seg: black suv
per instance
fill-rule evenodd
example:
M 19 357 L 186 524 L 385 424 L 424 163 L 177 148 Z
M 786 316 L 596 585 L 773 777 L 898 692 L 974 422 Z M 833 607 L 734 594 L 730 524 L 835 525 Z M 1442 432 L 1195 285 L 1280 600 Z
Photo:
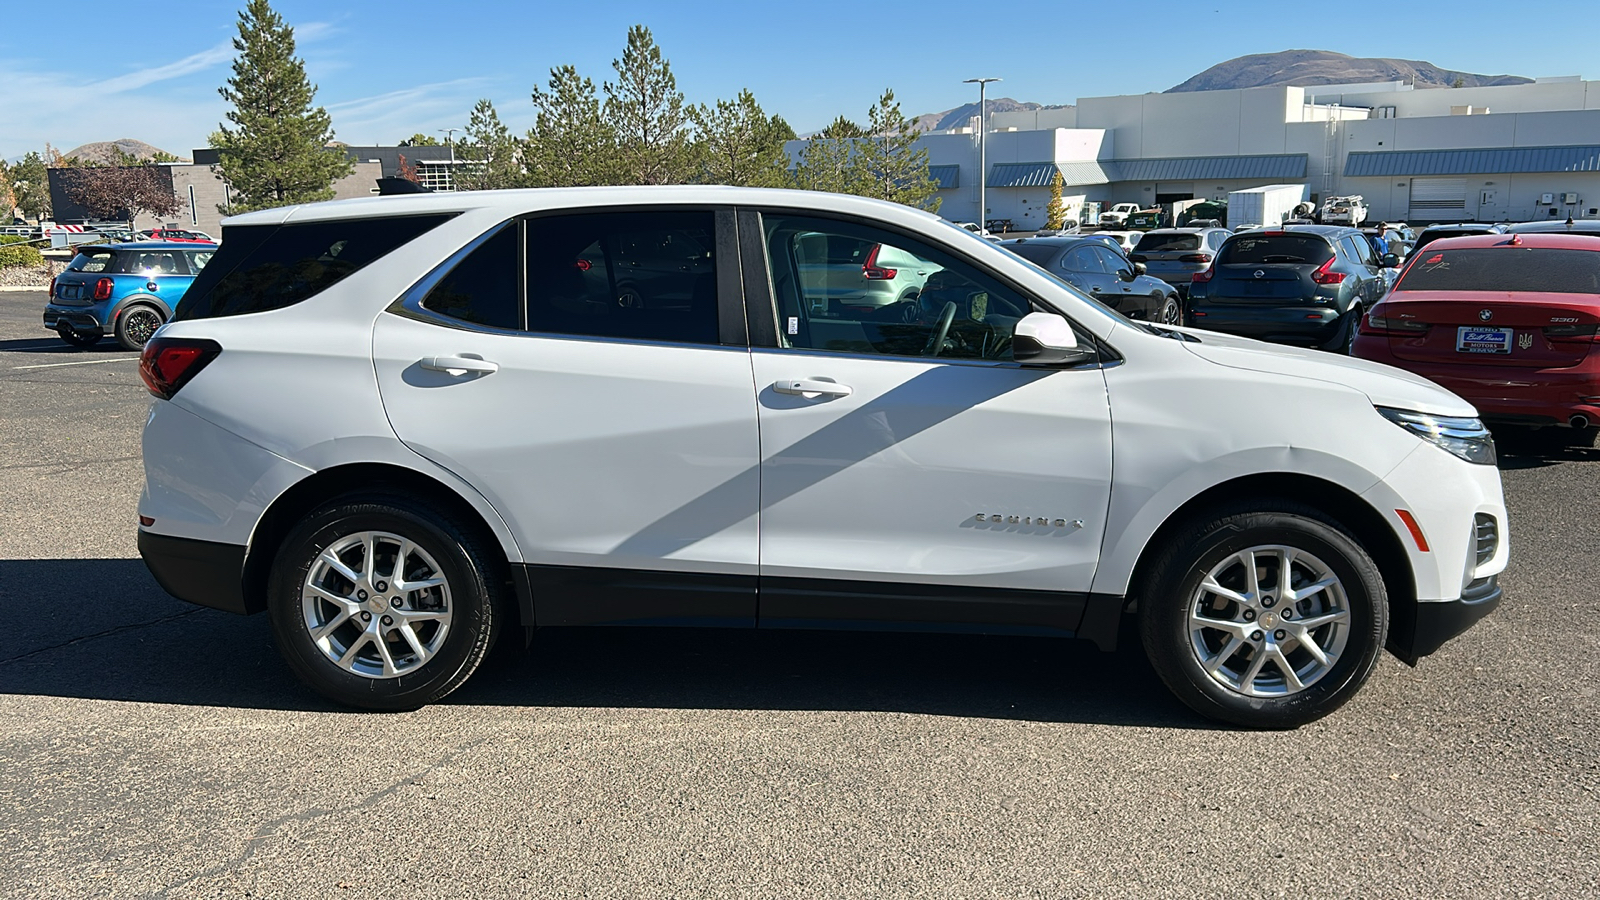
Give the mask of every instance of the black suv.
M 1392 254 L 1380 258 L 1359 228 L 1325 225 L 1293 225 L 1280 229 L 1240 232 L 1226 240 L 1209 270 L 1195 275 L 1190 287 L 1187 322 L 1192 326 L 1269 341 L 1347 352 L 1363 310 L 1379 300 L 1387 288 L 1382 267 L 1399 265 Z

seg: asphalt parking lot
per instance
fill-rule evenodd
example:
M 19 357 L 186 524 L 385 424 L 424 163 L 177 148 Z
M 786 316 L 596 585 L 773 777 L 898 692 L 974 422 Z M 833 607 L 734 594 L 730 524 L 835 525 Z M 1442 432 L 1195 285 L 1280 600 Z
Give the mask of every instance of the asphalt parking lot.
M 131 355 L 110 343 L 77 351 L 39 328 L 43 292 L 0 292 L 0 791 L 0 896 L 1081 897 L 1125 896 L 1592 897 L 1600 878 L 1600 449 L 1557 449 L 1510 434 L 1501 446 L 1514 552 L 1502 609 L 1413 670 L 1386 656 L 1365 691 L 1340 713 L 1291 733 L 1247 733 L 1212 726 L 1172 700 L 1135 651 L 1105 656 L 1086 645 L 1036 639 L 862 634 L 583 630 L 538 633 L 528 654 L 505 654 L 444 703 L 402 716 L 340 712 L 297 684 L 273 651 L 265 621 L 190 607 L 164 595 L 136 557 L 135 511 L 141 478 L 139 434 L 148 400 Z

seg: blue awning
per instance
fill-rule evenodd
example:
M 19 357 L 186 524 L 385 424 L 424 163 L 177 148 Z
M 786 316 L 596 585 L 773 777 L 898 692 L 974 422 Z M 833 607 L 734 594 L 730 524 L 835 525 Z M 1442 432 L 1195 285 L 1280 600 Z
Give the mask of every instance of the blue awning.
M 938 165 L 929 167 L 930 176 L 938 185 L 938 189 L 951 189 L 959 187 L 959 165 Z
M 1583 145 L 1579 146 L 1558 146 L 1411 151 L 1351 152 L 1347 158 L 1343 174 L 1348 177 L 1374 177 L 1567 172 L 1600 171 L 1600 146 Z
M 1065 185 L 1104 184 L 1114 180 L 1106 170 L 1104 164 L 1093 161 L 1073 161 L 1061 163 L 1042 162 L 1032 163 L 1005 163 L 992 165 L 986 186 L 999 188 L 1018 187 L 1047 187 L 1052 184 L 1057 172 L 1061 173 Z
M 1121 159 L 1112 161 L 1117 181 L 1182 181 L 1228 179 L 1297 179 L 1305 177 L 1307 162 L 1306 154 L 1138 159 Z

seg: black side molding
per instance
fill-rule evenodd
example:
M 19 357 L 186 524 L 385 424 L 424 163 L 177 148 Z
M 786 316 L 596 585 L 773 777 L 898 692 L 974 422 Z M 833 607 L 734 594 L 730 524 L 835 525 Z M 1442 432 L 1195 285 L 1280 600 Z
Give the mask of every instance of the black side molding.
M 1444 602 L 1415 602 L 1415 620 L 1411 622 L 1391 621 L 1390 652 L 1408 665 L 1415 667 L 1417 660 L 1436 651 L 1447 642 L 1465 631 L 1496 608 L 1503 597 L 1503 589 L 1498 585 L 1497 576 L 1490 576 L 1470 583 L 1459 600 Z
M 175 598 L 199 605 L 239 614 L 259 613 L 264 607 L 252 607 L 246 602 L 242 588 L 242 577 L 246 547 L 152 533 L 141 529 L 138 534 L 138 549 L 146 565 L 160 586 Z

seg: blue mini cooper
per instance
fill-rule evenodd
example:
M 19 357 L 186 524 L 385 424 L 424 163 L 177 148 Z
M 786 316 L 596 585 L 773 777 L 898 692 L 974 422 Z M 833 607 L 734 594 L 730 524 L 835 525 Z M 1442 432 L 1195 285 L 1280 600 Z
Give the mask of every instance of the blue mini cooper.
M 53 280 L 43 318 L 44 328 L 56 331 L 63 340 L 80 347 L 91 346 L 110 333 L 123 348 L 139 351 L 160 326 L 170 319 L 189 285 L 215 252 L 217 245 L 188 242 L 136 242 L 83 246 L 64 271 Z

